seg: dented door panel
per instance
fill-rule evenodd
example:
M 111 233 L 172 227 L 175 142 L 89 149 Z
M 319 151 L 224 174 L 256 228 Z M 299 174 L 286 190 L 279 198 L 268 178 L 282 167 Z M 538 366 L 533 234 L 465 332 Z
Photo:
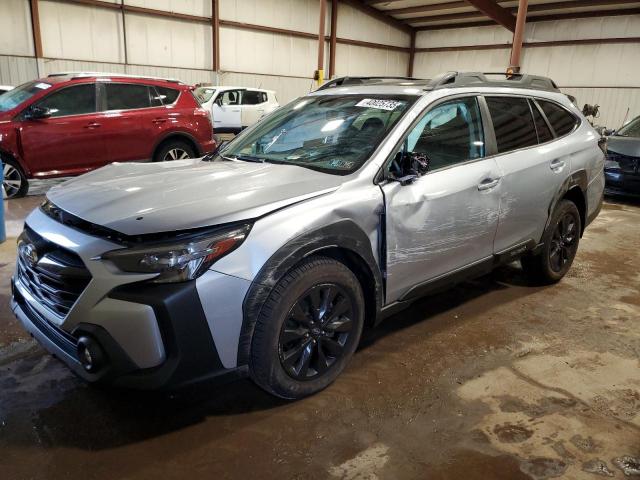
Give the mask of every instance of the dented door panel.
M 413 286 L 489 257 L 493 254 L 493 242 L 497 227 L 499 198 L 501 186 L 498 168 L 494 159 L 484 159 L 433 172 L 421 177 L 411 184 L 404 186 L 397 182 L 389 182 L 382 186 L 385 197 L 386 210 L 387 260 L 387 303 L 394 302 Z M 497 180 L 497 185 L 479 191 L 479 186 Z

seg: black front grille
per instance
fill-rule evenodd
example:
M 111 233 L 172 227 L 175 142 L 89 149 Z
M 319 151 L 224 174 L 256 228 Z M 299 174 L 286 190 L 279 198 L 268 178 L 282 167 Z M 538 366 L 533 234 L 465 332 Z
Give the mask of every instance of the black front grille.
M 91 279 L 91 275 L 80 258 L 75 254 L 41 237 L 28 228 L 20 237 L 18 245 L 17 273 L 19 281 L 24 285 L 35 299 L 51 311 L 60 317 L 65 317 Z
M 629 173 L 636 174 L 640 173 L 640 158 L 637 157 L 624 155 L 616 152 L 609 151 L 607 154 L 607 160 L 617 162 L 619 166 L 620 171 L 625 173 Z

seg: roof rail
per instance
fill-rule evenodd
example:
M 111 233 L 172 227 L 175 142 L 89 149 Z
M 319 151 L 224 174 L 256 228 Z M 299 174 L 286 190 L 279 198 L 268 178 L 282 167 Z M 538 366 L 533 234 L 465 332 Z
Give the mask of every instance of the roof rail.
M 342 86 L 365 85 L 389 83 L 390 84 L 403 84 L 405 83 L 411 85 L 418 83 L 422 83 L 423 84 L 429 80 L 410 77 L 364 76 L 351 77 L 353 76 L 346 76 L 344 77 L 340 77 L 330 80 L 319 87 L 316 91 L 319 91 Z
M 47 78 L 60 77 L 71 77 L 72 79 L 92 77 L 114 77 L 129 78 L 144 79 L 165 81 L 173 83 L 181 83 L 181 81 L 177 79 L 144 75 L 139 75 L 127 74 L 112 72 L 95 72 L 73 71 L 61 72 L 49 74 Z
M 476 86 L 491 87 L 503 87 L 531 89 L 559 92 L 559 89 L 553 80 L 547 77 L 517 73 L 493 72 L 461 72 L 451 71 L 440 75 L 431 80 L 428 86 L 429 89 Z M 488 78 L 490 76 L 497 76 L 502 78 L 495 80 Z

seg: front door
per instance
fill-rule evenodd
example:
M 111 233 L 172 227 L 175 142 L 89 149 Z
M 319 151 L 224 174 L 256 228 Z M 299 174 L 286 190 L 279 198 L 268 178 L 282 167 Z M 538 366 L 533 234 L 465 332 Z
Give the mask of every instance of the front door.
M 403 141 L 404 158 L 418 158 L 429 167 L 427 173 L 404 185 L 397 181 L 388 181 L 383 185 L 386 207 L 387 303 L 402 299 L 415 285 L 431 281 L 492 258 L 494 238 L 497 226 L 500 184 L 500 176 L 495 159 L 485 159 L 484 133 L 478 102 L 475 97 L 460 97 L 450 100 L 445 100 L 427 111 Z M 399 176 L 392 170 L 400 168 L 395 161 L 388 168 L 392 176 Z
M 103 164 L 108 157 L 101 124 L 96 117 L 96 85 L 91 83 L 66 87 L 53 92 L 35 104 L 37 107 L 49 109 L 51 116 L 45 119 L 21 120 L 19 130 L 23 156 L 30 169 L 38 172 L 41 176 L 76 174 Z
M 227 90 L 219 92 L 217 97 L 212 106 L 212 112 L 214 131 L 222 133 L 227 132 L 235 132 L 241 130 L 241 104 L 242 90 Z

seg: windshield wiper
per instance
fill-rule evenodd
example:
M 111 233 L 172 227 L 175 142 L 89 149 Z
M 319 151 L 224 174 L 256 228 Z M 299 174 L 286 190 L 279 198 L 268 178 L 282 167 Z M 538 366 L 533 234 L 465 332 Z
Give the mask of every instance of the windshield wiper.
M 258 163 L 264 163 L 265 159 L 258 157 L 251 156 L 247 155 L 238 155 L 229 158 L 244 161 Z

